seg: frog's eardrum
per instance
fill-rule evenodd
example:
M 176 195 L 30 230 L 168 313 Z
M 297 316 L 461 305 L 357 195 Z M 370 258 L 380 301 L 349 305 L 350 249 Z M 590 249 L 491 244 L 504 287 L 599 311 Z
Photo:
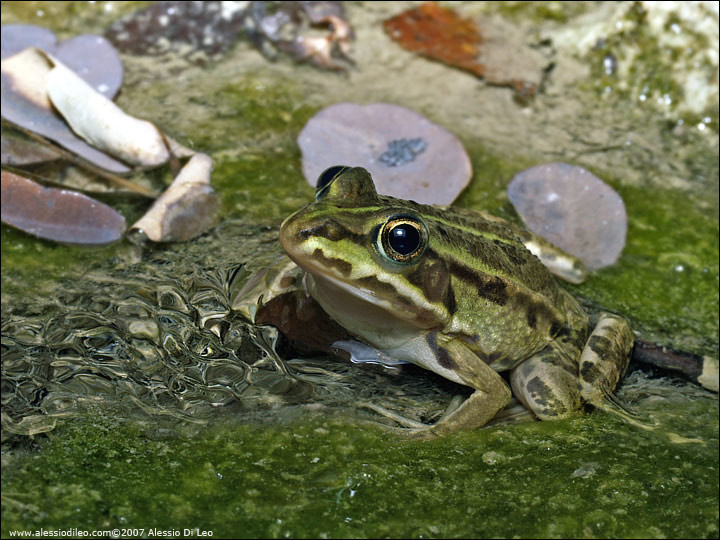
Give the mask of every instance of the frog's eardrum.
M 533 167 L 517 174 L 507 188 L 508 197 L 530 231 L 548 240 L 568 253 L 577 257 L 590 269 L 597 269 L 611 265 L 617 260 L 624 247 L 627 230 L 627 214 L 621 197 L 611 187 L 582 167 L 557 162 Z

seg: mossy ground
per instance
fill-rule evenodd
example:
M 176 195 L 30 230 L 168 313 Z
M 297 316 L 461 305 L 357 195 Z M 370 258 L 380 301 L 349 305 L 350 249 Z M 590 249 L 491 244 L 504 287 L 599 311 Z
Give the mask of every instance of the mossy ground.
M 642 431 L 601 413 L 569 421 L 515 425 L 466 433 L 435 442 L 407 442 L 376 429 L 357 425 L 352 418 L 326 418 L 321 415 L 289 424 L 248 425 L 223 421 L 192 436 L 174 435 L 161 440 L 148 434 L 147 423 L 101 411 L 92 417 L 58 421 L 58 429 L 31 442 L 4 447 L 2 537 L 12 530 L 141 528 L 166 530 L 211 529 L 216 537 L 708 537 L 718 537 L 718 486 L 717 397 L 694 399 L 659 398 L 650 390 L 646 412 L 665 415 L 664 428 L 700 442 L 675 443 L 665 433 Z M 718 353 L 718 223 L 716 186 L 705 182 L 694 195 L 681 188 L 631 185 L 593 169 L 617 189 L 625 201 L 630 221 L 627 247 L 617 265 L 601 271 L 573 291 L 591 303 L 626 315 L 642 334 L 706 354 Z M 312 198 L 312 189 L 302 177 L 296 135 L 318 106 L 301 83 L 280 76 L 270 88 L 262 77 L 250 74 L 235 85 L 223 81 L 218 89 L 200 89 L 187 102 L 210 112 L 205 120 L 179 118 L 176 126 L 167 126 L 178 138 L 186 137 L 215 158 L 213 184 L 222 197 L 225 218 L 243 216 L 253 222 L 277 226 L 282 218 Z M 123 245 L 93 250 L 49 244 L 2 226 L 3 305 L 39 295 L 51 299 L 55 280 L 78 275 L 124 253 Z M 490 150 L 484 139 L 462 136 L 472 160 L 476 176 L 457 203 L 517 220 L 503 192 L 508 180 L 518 171 L 538 163 L 534 156 L 518 157 L 518 149 Z M 699 146 L 699 170 L 717 156 Z M 129 219 L 142 213 L 144 203 L 135 202 L 123 211 Z M 107 21 L 95 18 L 98 29 Z
M 532 423 L 467 433 L 432 442 L 408 442 L 372 428 L 320 416 L 288 425 L 220 425 L 192 437 L 152 438 L 136 425 L 109 420 L 67 423 L 56 435 L 39 443 L 39 451 L 7 459 L 3 475 L 3 538 L 12 530 L 145 528 L 145 537 L 153 537 L 149 529 L 170 530 L 196 529 L 212 531 L 214 537 L 553 537 L 639 537 L 706 538 L 717 537 L 717 442 L 674 444 L 663 433 L 640 431 L 611 417 L 599 415 L 592 418 L 548 423 Z M 703 435 L 718 407 L 702 399 L 681 412 L 690 419 L 673 422 L 686 435 Z M 662 405 L 664 414 L 679 413 L 671 400 Z

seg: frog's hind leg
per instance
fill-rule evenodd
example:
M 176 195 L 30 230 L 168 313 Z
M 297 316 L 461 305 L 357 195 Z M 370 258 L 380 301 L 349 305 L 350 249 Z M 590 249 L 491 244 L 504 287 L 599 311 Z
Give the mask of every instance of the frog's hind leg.
M 549 420 L 565 418 L 577 415 L 582 411 L 583 402 L 581 393 L 582 389 L 578 379 L 577 364 L 557 346 L 550 344 L 544 349 L 524 361 L 511 372 L 510 380 L 514 395 L 541 420 Z
M 627 322 L 623 318 L 607 313 L 603 313 L 583 350 L 579 364 L 579 378 L 582 389 L 582 397 L 585 402 L 603 410 L 619 415 L 631 423 L 647 428 L 648 426 L 637 420 L 637 415 L 625 407 L 612 392 L 627 370 L 634 341 L 634 336 Z

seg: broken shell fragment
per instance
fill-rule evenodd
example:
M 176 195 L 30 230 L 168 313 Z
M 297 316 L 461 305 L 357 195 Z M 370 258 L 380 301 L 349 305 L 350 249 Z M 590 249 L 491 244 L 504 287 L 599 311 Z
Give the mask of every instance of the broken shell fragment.
M 579 259 L 590 269 L 597 269 L 611 265 L 617 260 L 625 244 L 627 229 L 627 217 L 622 197 L 609 186 L 584 168 L 559 162 L 532 167 L 517 174 L 507 188 L 508 197 L 530 231 L 544 238 Z
M 297 138 L 303 157 L 302 165 L 305 178 L 314 188 L 318 176 L 327 168 L 339 163 L 364 167 L 372 174 L 378 193 L 417 201 L 421 203 L 446 205 L 451 203 L 468 183 L 472 175 L 470 160 L 461 142 L 455 135 L 412 110 L 396 105 L 381 103 L 362 105 L 351 103 L 339 103 L 323 109 L 310 119 Z
M 68 244 L 95 245 L 108 244 L 120 240 L 127 226 L 124 217 L 108 206 L 81 193 L 53 188 L 47 188 L 28 179 L 3 170 L 2 175 L 2 194 L 1 209 L 3 222 L 38 237 Z
M 146 214 L 132 226 L 131 231 L 143 233 L 151 240 L 157 242 L 184 241 L 189 240 L 205 232 L 215 224 L 219 202 L 217 197 L 209 183 L 212 169 L 212 160 L 206 154 L 195 154 L 183 168 L 170 186 L 155 202 Z
M 57 45 L 53 34 L 45 29 L 29 25 L 2 25 L 2 116 L 13 123 L 50 139 L 79 156 L 104 169 L 117 173 L 126 173 L 130 170 L 125 164 L 94 148 L 76 136 L 61 117 L 52 108 L 47 96 L 45 80 L 52 66 L 46 57 L 36 47 L 52 54 L 75 71 L 92 87 L 110 99 L 117 93 L 122 81 L 122 64 L 118 55 L 109 42 L 100 36 L 89 35 L 79 36 Z
M 128 115 L 110 100 L 95 90 L 76 74 L 51 55 L 47 55 L 55 65 L 47 76 L 47 91 L 53 104 L 71 126 L 73 131 L 92 145 L 130 164 L 150 167 L 162 165 L 169 159 L 169 152 L 161 134 L 155 126 L 147 121 L 138 119 Z

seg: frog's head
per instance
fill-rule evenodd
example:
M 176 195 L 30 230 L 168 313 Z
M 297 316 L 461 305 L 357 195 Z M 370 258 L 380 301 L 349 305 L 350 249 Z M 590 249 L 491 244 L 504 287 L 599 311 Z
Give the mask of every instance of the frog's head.
M 423 209 L 428 207 L 409 201 L 378 195 L 370 173 L 362 167 L 333 166 L 321 174 L 316 185 L 316 200 L 287 218 L 280 228 L 280 242 L 292 260 L 312 276 L 317 290 L 323 288 L 327 303 L 328 290 L 332 289 L 336 298 L 352 296 L 354 301 L 360 300 L 381 308 L 398 318 L 425 325 L 448 316 L 442 305 L 448 286 L 448 273 L 443 259 L 433 248 Z

